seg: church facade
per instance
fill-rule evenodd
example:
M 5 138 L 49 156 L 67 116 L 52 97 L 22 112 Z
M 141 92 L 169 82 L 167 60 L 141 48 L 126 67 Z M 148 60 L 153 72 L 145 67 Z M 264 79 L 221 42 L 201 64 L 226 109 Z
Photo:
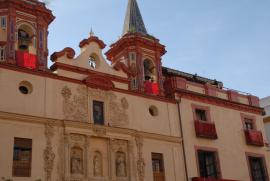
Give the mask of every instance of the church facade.
M 55 18 L 50 10 L 46 8 L 45 4 L 35 0 L 0 0 L 0 159 L 0 176 L 3 180 L 24 181 L 172 181 L 269 181 L 270 161 L 263 121 L 264 110 L 260 108 L 258 97 L 223 88 L 222 82 L 167 68 L 162 66 L 162 56 L 166 53 L 165 46 L 155 37 L 148 34 L 136 0 L 129 0 L 122 37 L 110 47 L 104 56 L 102 51 L 106 46 L 102 40 L 91 32 L 89 36 L 79 42 L 81 51 L 77 57 L 74 50 L 68 47 L 49 56 L 54 64 L 48 70 L 47 66 L 48 49 L 47 44 L 48 26 Z

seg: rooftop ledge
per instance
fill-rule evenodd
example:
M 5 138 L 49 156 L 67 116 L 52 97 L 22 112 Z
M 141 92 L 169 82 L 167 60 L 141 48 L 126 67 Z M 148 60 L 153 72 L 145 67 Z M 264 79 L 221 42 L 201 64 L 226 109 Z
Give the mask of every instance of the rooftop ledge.
M 230 89 L 229 89 L 223 87 L 223 83 L 219 81 L 201 77 L 195 74 L 195 75 L 175 70 L 169 68 L 163 67 L 163 73 L 166 77 L 164 88 L 167 95 L 172 95 L 175 91 L 180 90 L 195 92 L 200 94 L 214 97 L 229 101 L 243 104 L 255 107 L 260 107 L 259 102 L 259 98 L 250 94 Z

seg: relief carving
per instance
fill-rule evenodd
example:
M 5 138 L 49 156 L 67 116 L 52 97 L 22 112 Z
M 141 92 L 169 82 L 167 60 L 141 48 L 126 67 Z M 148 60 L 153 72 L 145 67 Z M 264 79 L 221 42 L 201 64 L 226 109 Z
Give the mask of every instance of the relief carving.
M 111 111 L 111 115 L 110 122 L 112 126 L 124 126 L 128 124 L 129 122 L 127 111 L 128 107 L 129 106 L 127 101 L 126 98 L 122 98 L 120 102 L 117 102 L 117 97 L 114 95 L 112 98 L 112 99 L 109 106 L 110 107 L 109 110 Z
M 87 96 L 87 88 L 83 86 L 78 86 L 76 95 L 73 95 L 70 89 L 66 86 L 62 89 L 61 93 L 64 99 L 63 102 L 63 108 L 64 118 L 67 120 L 71 120 L 87 122 L 88 115 L 87 112 L 87 103 L 88 105 Z
M 102 90 L 89 88 L 89 94 L 90 98 L 104 101 L 105 105 L 109 106 L 107 108 L 110 114 L 109 115 L 108 121 L 109 119 L 109 125 L 114 126 L 124 126 L 128 125 L 129 121 L 128 115 L 127 112 L 129 106 L 128 102 L 126 98 L 121 98 L 121 100 L 119 101 L 117 100 L 117 96 L 110 91 L 106 91 Z
M 106 130 L 105 128 L 98 128 L 94 127 L 93 129 L 94 133 L 98 135 L 99 136 L 105 136 L 107 131 Z
M 112 140 L 111 141 L 112 149 L 114 152 L 117 151 L 122 150 L 126 152 L 127 152 L 127 141 L 126 140 L 122 140 L 114 139 Z
M 144 181 L 145 173 L 145 161 L 142 155 L 143 141 L 143 140 L 142 136 L 139 136 L 139 135 L 135 137 L 137 148 L 138 159 L 137 162 L 137 168 L 139 179 L 139 181 Z
M 83 174 L 83 150 L 81 148 L 77 147 L 73 147 L 71 150 L 71 163 L 70 161 L 71 165 L 71 173 L 74 174 Z
M 95 177 L 102 177 L 103 175 L 102 156 L 100 152 L 96 151 L 95 154 L 93 161 L 93 172 Z
M 53 151 L 52 146 L 52 137 L 54 136 L 54 132 L 53 123 L 50 122 L 45 125 L 45 132 L 44 132 L 46 139 L 46 147 L 43 153 L 44 161 L 44 168 L 46 176 L 45 175 L 45 179 L 46 181 L 50 181 L 53 179 L 51 178 L 54 164 L 55 154 Z
M 127 176 L 126 171 L 126 157 L 124 152 L 122 152 L 118 151 L 116 154 L 116 176 L 119 177 L 125 177 Z

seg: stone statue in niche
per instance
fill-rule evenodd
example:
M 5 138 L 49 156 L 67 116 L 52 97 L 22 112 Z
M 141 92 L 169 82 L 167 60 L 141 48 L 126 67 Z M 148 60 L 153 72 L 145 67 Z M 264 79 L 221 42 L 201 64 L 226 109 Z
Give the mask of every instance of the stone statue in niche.
M 117 152 L 116 155 L 116 176 L 119 177 L 126 177 L 126 164 L 125 153 L 121 152 Z
M 97 151 L 96 153 L 95 151 L 95 155 L 93 161 L 93 172 L 95 177 L 101 177 L 102 175 L 102 157 L 101 153 Z
M 83 172 L 83 158 L 82 160 L 83 153 L 82 149 L 78 148 L 72 148 L 71 153 L 71 173 L 74 174 L 82 174 Z

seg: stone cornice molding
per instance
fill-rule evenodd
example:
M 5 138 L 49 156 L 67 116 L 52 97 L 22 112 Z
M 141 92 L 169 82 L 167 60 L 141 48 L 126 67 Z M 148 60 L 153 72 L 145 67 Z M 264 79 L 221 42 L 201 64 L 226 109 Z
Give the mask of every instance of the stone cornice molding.
M 12 121 L 24 123 L 40 124 L 43 125 L 48 123 L 49 120 L 49 122 L 53 122 L 55 127 L 61 127 L 71 131 L 73 133 L 77 133 L 75 132 L 79 130 L 77 129 L 81 129 L 78 133 L 82 134 L 82 133 L 86 134 L 90 136 L 95 136 L 96 134 L 94 130 L 94 129 L 98 128 L 103 129 L 105 130 L 107 134 L 103 136 L 106 137 L 110 138 L 116 136 L 113 134 L 118 134 L 116 135 L 123 134 L 133 136 L 139 135 L 146 139 L 152 139 L 160 141 L 165 141 L 173 143 L 180 143 L 182 142 L 182 138 L 174 136 L 165 135 L 153 133 L 148 133 L 136 130 L 123 128 L 104 126 L 92 125 L 94 124 L 89 123 L 74 121 L 68 121 L 64 120 L 39 117 L 10 113 L 0 111 L 0 122 L 3 120 L 8 121 Z

